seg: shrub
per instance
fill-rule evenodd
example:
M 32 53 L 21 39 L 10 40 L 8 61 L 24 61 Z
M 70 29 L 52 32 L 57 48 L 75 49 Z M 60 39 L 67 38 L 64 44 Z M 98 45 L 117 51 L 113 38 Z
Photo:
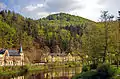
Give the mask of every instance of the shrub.
M 83 66 L 82 68 L 82 72 L 85 72 L 89 70 L 89 67 L 87 66 Z
M 96 69 L 98 65 L 99 64 L 91 64 L 90 67 L 90 69 Z
M 95 71 L 86 71 L 88 72 L 84 72 L 73 77 L 72 79 L 100 79 L 100 77 L 99 77 L 97 72 Z
M 27 66 L 20 66 L 19 69 L 20 70 L 23 72 L 27 72 L 28 70 Z
M 97 67 L 97 71 L 101 78 L 105 78 L 103 79 L 108 78 L 114 76 L 115 74 L 116 69 L 111 66 L 108 64 L 101 64 L 103 65 L 100 65 Z

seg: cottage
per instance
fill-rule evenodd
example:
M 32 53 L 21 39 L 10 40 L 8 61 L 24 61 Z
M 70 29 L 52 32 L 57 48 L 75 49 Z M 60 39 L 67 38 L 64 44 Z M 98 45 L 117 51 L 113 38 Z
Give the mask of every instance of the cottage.
M 0 51 L 0 66 L 10 66 L 19 65 L 23 65 L 24 64 L 23 60 L 24 62 L 24 54 L 21 52 L 16 50 L 12 50 L 2 49 Z

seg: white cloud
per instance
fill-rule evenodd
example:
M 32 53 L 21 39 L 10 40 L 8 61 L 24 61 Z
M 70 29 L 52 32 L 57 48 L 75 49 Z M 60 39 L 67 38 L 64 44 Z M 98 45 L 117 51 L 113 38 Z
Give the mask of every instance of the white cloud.
M 118 0 L 45 0 L 45 2 L 44 2 L 37 0 L 39 2 L 35 2 L 38 4 L 30 4 L 30 3 L 25 7 L 22 9 L 22 13 L 26 16 L 36 19 L 38 19 L 42 17 L 44 17 L 50 14 L 51 13 L 55 13 L 62 12 L 69 13 L 71 14 L 80 16 L 86 18 L 90 19 L 94 21 L 98 21 L 99 18 L 101 13 L 99 13 L 103 10 L 107 10 L 111 13 L 116 15 L 117 11 L 118 10 L 120 9 L 119 5 L 120 1 Z
M 94 21 L 98 21 L 98 20 L 100 16 L 100 11 L 105 9 L 105 6 L 98 4 L 97 4 L 99 0 L 91 0 L 93 1 L 89 0 L 84 0 L 83 3 L 85 5 L 84 9 L 79 9 L 79 8 L 71 11 L 69 12 L 68 13 L 76 15 L 81 16 L 85 18 L 90 19 Z
M 35 5 L 29 5 L 25 7 L 22 9 L 21 10 L 21 14 L 22 12 L 24 16 L 35 19 L 39 19 L 48 15 L 50 14 L 46 11 L 45 10 L 44 5 L 42 4 L 37 4 Z
M 100 11 L 104 9 L 106 7 L 100 4 L 99 3 L 100 0 L 91 0 L 93 1 L 89 0 L 46 0 L 46 2 L 41 4 L 39 3 L 40 4 L 26 6 L 24 9 L 26 9 L 22 12 L 30 12 L 32 13 L 28 13 L 32 15 L 32 17 L 37 16 L 36 20 L 37 19 L 41 18 L 39 17 L 44 17 L 48 15 L 50 14 L 48 13 L 55 13 L 62 12 L 69 13 L 75 15 L 81 16 L 95 21 L 98 20 L 98 19 L 100 15 Z
M 50 14 L 47 12 L 38 12 L 37 15 L 41 18 L 46 16 Z
M 63 11 L 73 10 L 77 8 L 82 9 L 84 8 L 84 4 L 81 3 L 84 1 L 80 0 L 47 0 L 45 4 L 46 6 L 46 10 L 50 12 L 54 12 Z
M 120 9 L 120 0 L 106 0 L 103 4 L 106 8 L 106 10 L 110 11 L 108 12 L 114 15 L 116 18 L 118 14 L 118 12 Z
M 49 15 L 49 13 L 64 12 L 65 12 L 69 10 L 70 11 L 76 9 L 76 8 L 83 9 L 83 5 L 81 3 L 83 2 L 78 2 L 81 0 L 70 0 L 72 1 L 68 0 L 47 0 L 43 3 L 40 3 L 35 5 L 34 3 L 34 5 L 32 4 L 27 5 L 27 6 L 22 9 L 21 8 L 21 13 L 23 13 L 23 15 L 29 17 L 33 18 L 34 16 L 35 19 L 39 19 L 40 17 L 44 17 L 48 15 Z
M 43 4 L 38 4 L 34 5 L 30 5 L 25 7 L 25 10 L 29 11 L 33 11 L 38 8 L 42 8 L 43 6 Z
M 3 3 L 0 2 L 0 10 L 5 9 L 7 6 Z
M 50 10 L 55 12 L 56 10 L 56 13 L 60 12 L 64 12 L 79 16 L 89 19 L 94 20 L 92 21 L 97 21 L 98 20 L 100 16 L 100 12 L 105 9 L 105 6 L 97 3 L 101 0 L 91 0 L 93 1 L 89 0 L 72 0 L 68 3 L 67 1 L 69 0 L 64 1 L 66 0 L 61 0 L 57 1 L 53 0 L 48 0 L 50 1 L 46 4 L 48 5 Z M 56 2 L 57 6 L 55 7 L 56 6 L 52 4 L 55 4 Z M 63 4 L 62 3 L 62 2 L 67 2 Z M 52 8 L 53 7 L 54 7 L 56 8 Z M 60 7 L 61 6 L 63 7 Z

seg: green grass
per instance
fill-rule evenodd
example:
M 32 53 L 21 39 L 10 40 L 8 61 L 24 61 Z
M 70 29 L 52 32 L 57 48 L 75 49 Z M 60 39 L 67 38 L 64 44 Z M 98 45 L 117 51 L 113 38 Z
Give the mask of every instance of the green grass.
M 119 67 L 116 72 L 116 75 L 112 78 L 116 79 L 120 79 L 120 67 Z M 119 76 L 118 77 L 118 75 L 119 75 Z
M 16 75 L 19 74 L 17 75 L 27 72 L 27 69 L 24 65 L 23 67 L 19 66 L 7 66 L 3 67 L 0 67 L 0 75 L 3 76 L 8 75 L 6 76 L 11 75 Z
M 120 74 L 120 66 L 117 70 L 117 74 Z
M 46 66 L 33 66 L 27 65 L 28 71 L 32 71 L 45 70 L 49 68 Z
M 83 72 L 80 74 L 78 74 L 71 79 L 80 79 L 78 78 L 87 79 L 97 79 L 98 75 L 97 77 L 97 72 L 95 71 L 86 71 L 88 72 Z

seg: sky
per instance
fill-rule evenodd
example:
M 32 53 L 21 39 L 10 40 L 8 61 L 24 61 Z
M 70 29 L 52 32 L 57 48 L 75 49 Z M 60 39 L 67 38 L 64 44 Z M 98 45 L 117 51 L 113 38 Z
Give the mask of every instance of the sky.
M 32 19 L 37 19 L 48 16 L 49 14 L 53 14 L 61 12 L 68 13 L 74 15 L 80 16 L 94 21 L 99 21 L 100 15 L 102 10 L 103 11 L 109 11 L 109 13 L 115 16 L 116 18 L 118 14 L 117 13 L 119 9 L 120 11 L 120 5 L 119 7 L 120 1 L 120 0 L 0 0 L 0 10 L 6 9 L 14 11 L 18 13 L 19 13 L 25 17 L 34 18 Z

